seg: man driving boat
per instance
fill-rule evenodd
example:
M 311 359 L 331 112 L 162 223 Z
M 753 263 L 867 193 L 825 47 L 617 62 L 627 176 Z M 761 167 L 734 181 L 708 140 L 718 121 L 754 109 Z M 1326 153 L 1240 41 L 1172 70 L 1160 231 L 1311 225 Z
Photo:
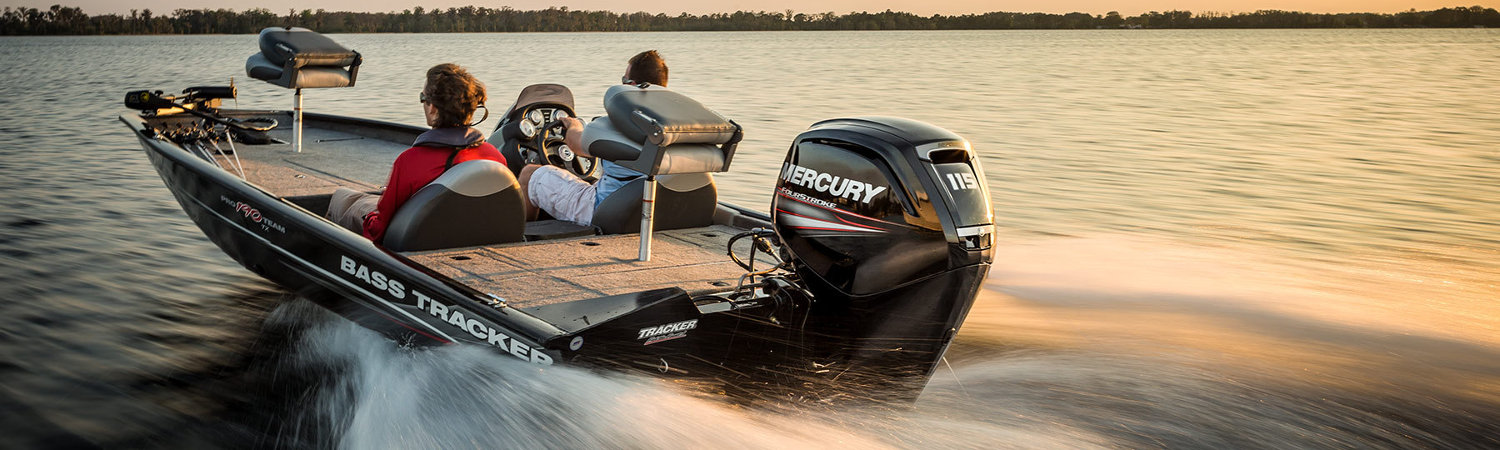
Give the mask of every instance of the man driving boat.
M 539 211 L 545 211 L 554 218 L 587 225 L 592 222 L 595 207 L 612 193 L 632 181 L 644 175 L 609 161 L 600 159 L 601 175 L 596 183 L 588 183 L 566 170 L 550 165 L 527 165 L 520 174 L 519 182 L 524 191 L 527 220 L 535 220 Z M 629 60 L 621 83 L 629 85 L 650 84 L 665 87 L 668 81 L 668 68 L 659 54 L 653 49 L 636 55 Z M 584 157 L 592 157 L 582 143 L 584 124 L 576 118 L 568 117 L 561 120 L 565 130 L 564 143 L 571 149 Z
M 505 163 L 505 159 L 496 147 L 486 142 L 482 133 L 472 127 L 471 121 L 476 110 L 484 105 L 487 98 L 485 86 L 460 65 L 444 63 L 427 70 L 425 85 L 419 96 L 427 123 L 433 129 L 418 136 L 412 147 L 401 153 L 394 161 L 385 192 L 379 196 L 341 187 L 333 193 L 327 215 L 329 219 L 378 243 L 382 242 L 390 220 L 407 200 L 454 165 L 471 160 L 484 159 Z

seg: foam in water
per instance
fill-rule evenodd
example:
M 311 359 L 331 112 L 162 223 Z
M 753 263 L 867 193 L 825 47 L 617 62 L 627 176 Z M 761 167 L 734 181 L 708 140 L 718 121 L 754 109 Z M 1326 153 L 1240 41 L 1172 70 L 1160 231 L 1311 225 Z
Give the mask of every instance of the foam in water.
M 296 356 L 301 364 L 318 365 L 338 360 L 347 365 L 332 384 L 322 389 L 313 407 L 326 424 L 342 424 L 343 430 L 324 430 L 327 436 L 336 436 L 338 448 L 632 448 L 659 447 L 680 448 L 746 446 L 755 448 L 881 446 L 880 441 L 815 420 L 732 407 L 678 390 L 662 382 L 612 374 L 601 374 L 563 366 L 542 367 L 511 360 L 479 346 L 455 346 L 427 349 L 404 349 L 349 322 L 337 319 L 322 322 L 307 332 Z
M 1474 393 L 1500 379 L 1500 365 L 1472 360 L 1461 352 L 1495 350 L 1475 343 L 1422 337 L 1377 328 L 1391 317 L 1323 320 L 1344 307 L 1339 296 L 1308 288 L 1293 276 L 1246 253 L 1104 237 L 1055 239 L 1000 248 L 991 287 L 980 299 L 943 366 L 915 404 L 841 406 L 769 401 L 748 406 L 658 380 L 558 366 L 540 367 L 517 362 L 479 347 L 402 348 L 342 319 L 323 320 L 307 331 L 294 354 L 301 365 L 341 364 L 305 407 L 325 429 L 297 431 L 318 435 L 322 446 L 349 448 L 561 448 L 720 447 L 753 448 L 815 447 L 1066 448 L 1153 447 L 1311 448 L 1494 445 L 1498 401 Z M 1444 350 L 1419 356 L 1391 354 L 1425 349 Z

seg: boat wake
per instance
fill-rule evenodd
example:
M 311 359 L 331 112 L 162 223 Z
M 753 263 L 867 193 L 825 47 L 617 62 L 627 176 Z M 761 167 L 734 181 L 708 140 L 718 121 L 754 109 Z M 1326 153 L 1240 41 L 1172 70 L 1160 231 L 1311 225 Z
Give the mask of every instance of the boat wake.
M 998 428 L 1041 429 L 1111 446 L 1189 448 L 1452 448 L 1493 447 L 1500 443 L 1500 354 L 1491 331 L 1500 321 L 1480 284 L 1442 281 L 1442 267 L 1419 273 L 1393 266 L 1304 264 L 1289 258 L 1226 247 L 1203 247 L 1109 236 L 1054 238 L 1000 248 L 990 280 L 990 294 L 981 298 L 948 358 L 960 367 L 954 376 L 935 375 L 920 405 L 931 411 L 954 411 L 976 420 L 1003 421 Z M 1451 304 L 1448 310 L 1430 307 L 1437 300 Z
M 289 306 L 280 316 L 320 317 L 317 324 L 307 329 L 283 370 L 312 370 L 338 374 L 318 388 L 315 401 L 306 405 L 302 422 L 334 427 L 316 438 L 281 436 L 282 442 L 299 442 L 317 447 L 364 448 L 609 448 L 750 446 L 760 448 L 818 446 L 880 446 L 880 441 L 840 428 L 838 424 L 809 422 L 804 418 L 730 406 L 658 381 L 560 366 L 543 367 L 514 360 L 478 346 L 453 346 L 417 349 L 398 347 L 376 334 L 304 303 Z
M 1172 245 L 1101 238 L 1068 238 L 1000 248 L 996 271 L 944 363 L 916 404 L 861 404 L 855 407 L 792 401 L 736 401 L 659 380 L 525 364 L 478 347 L 404 348 L 302 301 L 282 307 L 272 319 L 308 322 L 281 363 L 280 372 L 324 373 L 313 392 L 289 406 L 302 426 L 283 429 L 277 440 L 316 447 L 371 448 L 789 447 L 973 447 L 996 448 L 1210 447 L 1258 448 L 1459 447 L 1500 445 L 1499 353 L 1481 338 L 1463 339 L 1409 315 L 1388 317 L 1411 307 L 1374 302 L 1369 296 L 1391 294 L 1391 286 L 1367 279 L 1363 292 L 1329 292 L 1287 273 L 1289 269 L 1224 249 L 1191 249 Z M 1385 313 L 1349 314 L 1361 301 Z

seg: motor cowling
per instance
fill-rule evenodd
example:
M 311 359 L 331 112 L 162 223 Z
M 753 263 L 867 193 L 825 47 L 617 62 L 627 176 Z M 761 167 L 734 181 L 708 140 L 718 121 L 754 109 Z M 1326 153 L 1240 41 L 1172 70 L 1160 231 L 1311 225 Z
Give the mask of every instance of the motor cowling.
M 992 261 L 993 215 L 986 183 L 977 155 L 965 139 L 942 128 L 912 120 L 884 116 L 823 120 L 798 136 L 789 150 L 776 185 L 772 208 L 773 225 L 798 275 L 815 299 L 805 327 L 815 337 L 811 350 L 826 364 L 843 363 L 856 368 L 883 369 L 879 372 L 929 375 L 969 310 Z

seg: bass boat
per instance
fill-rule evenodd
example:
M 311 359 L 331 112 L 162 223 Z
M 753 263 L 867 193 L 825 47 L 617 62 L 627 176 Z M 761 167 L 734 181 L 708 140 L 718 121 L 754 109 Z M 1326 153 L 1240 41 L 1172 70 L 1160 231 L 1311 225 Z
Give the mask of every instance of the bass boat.
M 939 364 L 973 303 L 992 261 L 993 220 L 988 190 L 975 150 L 959 135 L 918 121 L 889 117 L 854 117 L 819 121 L 791 141 L 767 212 L 720 203 L 712 174 L 730 170 L 742 127 L 682 94 L 654 85 L 618 85 L 606 92 L 605 111 L 584 133 L 588 153 L 645 174 L 600 202 L 590 225 L 554 220 L 525 221 L 517 175 L 524 163 L 554 164 L 587 179 L 598 174 L 600 161 L 575 153 L 563 143 L 557 119 L 575 114 L 572 94 L 564 85 L 544 84 L 524 88 L 487 139 L 504 153 L 509 165 L 477 160 L 454 165 L 400 208 L 380 243 L 324 219 L 333 190 L 341 187 L 379 193 L 395 158 L 428 130 L 421 127 L 301 111 L 301 89 L 354 87 L 361 62 L 359 54 L 305 28 L 270 28 L 259 34 L 260 51 L 246 62 L 249 76 L 296 91 L 294 110 L 226 110 L 220 102 L 238 95 L 234 87 L 191 87 L 175 95 L 149 89 L 127 93 L 125 105 L 134 111 L 120 116 L 183 209 L 212 242 L 246 268 L 337 313 L 406 345 L 465 344 L 486 346 L 527 363 L 642 373 L 749 394 L 772 388 L 813 397 L 850 394 L 915 398 Z

